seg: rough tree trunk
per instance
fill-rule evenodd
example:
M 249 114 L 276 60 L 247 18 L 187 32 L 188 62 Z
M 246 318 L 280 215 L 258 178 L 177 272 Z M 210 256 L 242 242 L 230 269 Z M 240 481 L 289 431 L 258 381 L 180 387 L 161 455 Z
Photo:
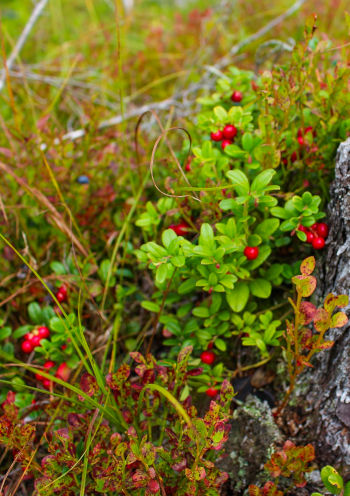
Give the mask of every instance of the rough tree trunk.
M 309 383 L 306 398 L 309 408 L 312 413 L 310 422 L 308 427 L 310 439 L 315 445 L 322 462 L 329 464 L 333 463 L 350 469 L 350 324 L 342 328 L 329 330 L 327 337 L 335 342 L 332 349 L 321 353 L 315 361 L 313 369 L 301 380 L 305 383 L 305 378 Z M 335 179 L 331 187 L 331 196 L 328 208 L 328 220 L 330 231 L 324 257 L 319 266 L 318 278 L 320 282 L 318 293 L 320 298 L 324 298 L 330 291 L 336 294 L 350 294 L 350 138 L 339 146 L 336 162 Z M 345 310 L 349 316 L 349 311 Z

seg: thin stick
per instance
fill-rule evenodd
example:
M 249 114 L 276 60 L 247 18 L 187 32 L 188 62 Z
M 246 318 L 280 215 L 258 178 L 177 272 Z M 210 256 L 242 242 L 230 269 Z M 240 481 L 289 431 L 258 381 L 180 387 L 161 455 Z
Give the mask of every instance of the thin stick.
M 37 20 L 41 14 L 46 5 L 48 0 L 41 0 L 34 8 L 30 17 L 19 38 L 12 52 L 7 60 L 6 65 L 8 70 L 10 70 L 14 62 L 18 56 L 26 41 L 31 31 Z M 4 74 L 0 79 L 0 91 L 2 91 L 6 78 Z

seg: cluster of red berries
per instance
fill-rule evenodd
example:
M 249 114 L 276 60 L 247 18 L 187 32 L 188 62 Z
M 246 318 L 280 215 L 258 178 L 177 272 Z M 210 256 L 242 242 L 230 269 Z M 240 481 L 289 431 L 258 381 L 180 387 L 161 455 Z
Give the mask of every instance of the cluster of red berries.
M 325 245 L 325 239 L 327 238 L 329 230 L 327 223 L 315 223 L 309 228 L 302 225 L 298 226 L 298 230 L 304 232 L 306 235 L 306 242 L 312 245 L 314 249 L 318 250 L 323 248 Z
M 49 329 L 45 326 L 41 326 L 26 334 L 25 333 L 24 340 L 21 345 L 21 348 L 24 353 L 31 353 L 36 347 L 40 346 L 41 339 L 45 339 L 49 338 L 50 334 L 50 333 Z
M 216 142 L 220 142 L 221 140 L 221 146 L 223 150 L 229 145 L 232 144 L 234 139 L 237 134 L 237 128 L 233 125 L 229 125 L 224 126 L 223 130 L 218 130 L 214 132 L 211 133 L 211 139 Z
M 178 224 L 173 224 L 169 226 L 169 229 L 171 229 L 179 236 L 183 236 L 187 234 L 190 227 L 185 221 L 182 221 Z
M 216 356 L 214 352 L 209 349 L 207 350 L 202 352 L 200 356 L 202 362 L 206 364 L 211 365 L 214 363 Z M 206 391 L 206 395 L 210 397 L 216 397 L 218 393 L 218 391 L 215 387 L 211 386 Z M 212 343 L 210 343 L 209 348 L 212 347 Z
M 254 247 L 246 246 L 244 250 L 244 254 L 248 260 L 253 260 L 257 258 L 259 254 L 259 249 L 258 247 Z
M 70 370 L 66 362 L 62 362 L 58 367 L 54 376 L 64 381 L 68 380 L 70 374 Z M 40 373 L 36 373 L 38 374 L 35 374 L 35 378 L 42 383 L 43 387 L 49 391 L 52 387 L 53 383 L 48 379 L 40 375 Z M 54 367 L 56 366 L 55 362 L 49 360 L 45 362 L 43 366 L 46 372 L 47 371 L 48 371 Z
M 67 290 L 66 286 L 63 285 L 59 287 L 56 294 L 56 297 L 59 303 L 63 303 L 63 302 L 67 301 Z

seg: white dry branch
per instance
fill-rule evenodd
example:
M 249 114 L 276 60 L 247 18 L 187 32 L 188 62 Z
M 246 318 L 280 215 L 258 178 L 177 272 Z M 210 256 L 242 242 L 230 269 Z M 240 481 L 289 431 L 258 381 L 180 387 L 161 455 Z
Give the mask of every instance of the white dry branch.
M 40 0 L 36 5 L 33 10 L 31 15 L 18 40 L 6 62 L 7 71 L 11 69 L 30 33 L 37 20 L 40 16 L 44 9 L 48 1 L 49 0 Z M 3 73 L 0 79 L 0 92 L 3 88 L 5 83 L 6 77 L 6 73 Z

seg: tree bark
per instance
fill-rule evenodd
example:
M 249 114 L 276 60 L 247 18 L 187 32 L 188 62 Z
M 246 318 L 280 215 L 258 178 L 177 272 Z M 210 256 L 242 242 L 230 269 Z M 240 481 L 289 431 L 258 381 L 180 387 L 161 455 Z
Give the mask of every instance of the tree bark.
M 305 383 L 309 382 L 306 395 L 307 409 L 312 413 L 308 427 L 310 440 L 315 446 L 322 463 L 340 465 L 350 470 L 350 324 L 346 326 L 328 331 L 327 338 L 335 341 L 331 350 L 320 353 L 314 362 L 314 368 L 300 380 L 304 390 L 300 395 L 305 396 Z M 338 295 L 350 293 L 350 138 L 339 146 L 336 161 L 335 178 L 330 191 L 331 196 L 328 208 L 328 222 L 330 230 L 323 259 L 319 264 L 319 286 L 317 295 L 322 302 L 327 294 L 331 292 Z M 349 307 L 343 311 L 349 315 Z

